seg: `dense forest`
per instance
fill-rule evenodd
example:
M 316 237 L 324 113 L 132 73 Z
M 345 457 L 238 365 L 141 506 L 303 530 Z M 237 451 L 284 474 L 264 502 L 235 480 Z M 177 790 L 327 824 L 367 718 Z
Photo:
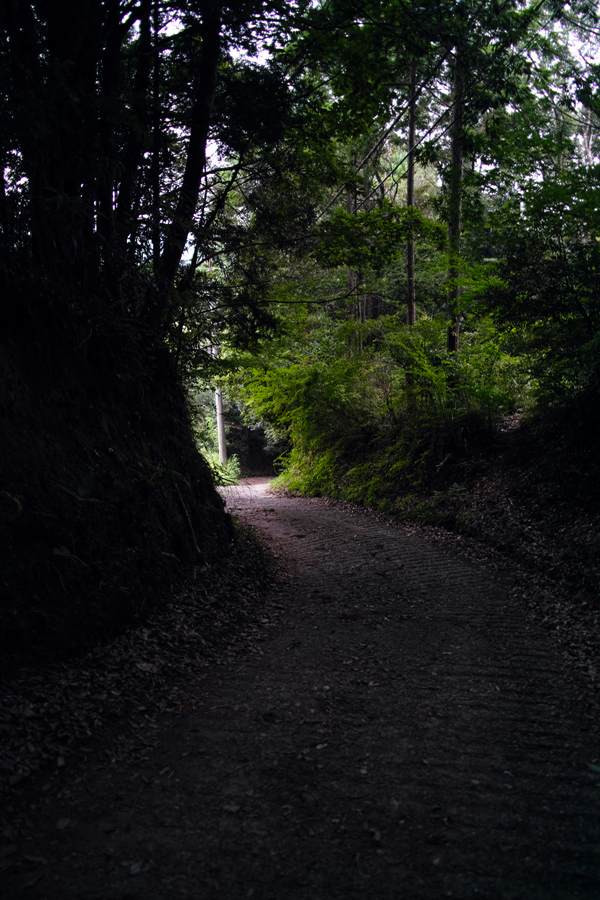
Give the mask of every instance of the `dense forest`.
M 1 580 L 0 643 L 5 650 L 53 655 L 83 646 L 141 616 L 178 582 L 184 569 L 199 572 L 235 547 L 235 533 L 213 485 L 272 458 L 287 489 L 370 505 L 379 511 L 457 527 L 516 553 L 544 523 L 549 536 L 532 556 L 564 577 L 573 559 L 575 587 L 598 599 L 598 456 L 600 368 L 600 21 L 595 2 L 323 0 L 185 0 L 7 0 L 0 11 L 1 185 L 0 195 L 1 423 L 0 527 L 4 550 Z M 232 460 L 218 459 L 212 395 L 223 394 Z M 520 526 L 509 495 L 517 487 L 529 511 Z

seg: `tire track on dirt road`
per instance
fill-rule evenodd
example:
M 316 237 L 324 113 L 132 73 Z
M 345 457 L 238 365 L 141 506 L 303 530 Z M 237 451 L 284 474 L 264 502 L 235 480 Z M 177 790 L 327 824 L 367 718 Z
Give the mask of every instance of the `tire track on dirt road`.
M 438 547 L 415 529 L 394 527 L 359 510 L 320 501 L 267 495 L 263 479 L 226 492 L 229 510 L 263 536 L 280 563 L 280 580 L 266 606 L 260 645 L 211 671 L 198 689 L 197 710 L 182 716 L 145 757 L 139 772 L 124 770 L 95 785 L 96 809 L 72 808 L 65 812 L 80 825 L 54 841 L 63 856 L 55 863 L 56 881 L 31 885 L 22 896 L 60 900 L 197 898 L 203 900 L 431 900 L 449 897 L 461 900 L 596 900 L 600 895 L 600 777 L 589 767 L 598 753 L 597 736 L 582 710 L 577 682 L 563 678 L 561 654 L 547 632 L 529 621 L 513 597 L 511 574 L 465 557 L 458 538 Z

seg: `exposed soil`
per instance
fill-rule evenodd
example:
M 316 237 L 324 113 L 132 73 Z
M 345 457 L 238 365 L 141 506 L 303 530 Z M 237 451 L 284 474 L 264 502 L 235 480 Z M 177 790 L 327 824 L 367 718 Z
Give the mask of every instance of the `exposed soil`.
M 577 668 L 577 647 L 554 640 L 562 599 L 544 595 L 545 626 L 539 620 L 539 585 L 491 551 L 480 551 L 466 539 L 415 526 L 397 524 L 347 505 L 267 494 L 265 478 L 228 490 L 228 509 L 264 536 L 276 561 L 276 580 L 263 600 L 241 597 L 259 621 L 244 620 L 236 642 L 229 636 L 211 658 L 189 651 L 185 664 L 164 680 L 156 676 L 169 649 L 154 644 L 135 666 L 147 696 L 134 717 L 89 746 L 12 788 L 4 815 L 4 844 L 0 856 L 4 897 L 98 900 L 193 898 L 229 900 L 438 900 L 443 897 L 501 900 L 586 900 L 600 896 L 600 750 L 594 712 L 593 667 Z

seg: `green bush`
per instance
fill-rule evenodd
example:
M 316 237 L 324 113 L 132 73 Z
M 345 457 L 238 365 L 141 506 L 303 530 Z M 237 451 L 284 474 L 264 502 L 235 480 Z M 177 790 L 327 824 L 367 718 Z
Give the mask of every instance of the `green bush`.
M 293 448 L 285 459 L 280 482 L 290 489 L 310 495 L 322 494 L 388 510 L 408 491 L 423 490 L 449 477 L 457 463 L 489 438 L 495 419 L 513 411 L 525 398 L 527 383 L 518 361 L 503 350 L 489 318 L 480 320 L 475 327 L 465 328 L 461 355 L 447 353 L 445 346 L 446 323 L 443 316 L 423 319 L 410 329 L 399 321 L 399 316 L 386 316 L 366 323 L 346 322 L 334 331 L 334 352 L 327 360 L 314 353 L 296 361 L 252 371 L 240 392 L 255 414 L 288 434 Z

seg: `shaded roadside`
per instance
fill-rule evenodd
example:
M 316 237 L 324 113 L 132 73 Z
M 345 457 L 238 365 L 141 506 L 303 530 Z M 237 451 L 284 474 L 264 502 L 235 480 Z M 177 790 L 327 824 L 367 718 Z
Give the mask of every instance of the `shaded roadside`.
M 4 874 L 9 897 L 68 898 L 182 897 L 323 900 L 462 897 L 563 899 L 594 898 L 598 895 L 598 808 L 597 737 L 585 703 L 589 690 L 550 635 L 525 614 L 536 589 L 501 561 L 479 559 L 460 539 L 409 526 L 399 527 L 350 506 L 266 494 L 251 483 L 228 492 L 228 509 L 263 535 L 278 563 L 278 576 L 256 617 L 259 636 L 208 666 L 200 678 L 177 679 L 186 702 L 153 728 L 142 729 L 130 754 L 105 758 L 93 753 L 62 768 L 48 791 L 21 793 L 18 830 L 4 859 L 17 861 Z

